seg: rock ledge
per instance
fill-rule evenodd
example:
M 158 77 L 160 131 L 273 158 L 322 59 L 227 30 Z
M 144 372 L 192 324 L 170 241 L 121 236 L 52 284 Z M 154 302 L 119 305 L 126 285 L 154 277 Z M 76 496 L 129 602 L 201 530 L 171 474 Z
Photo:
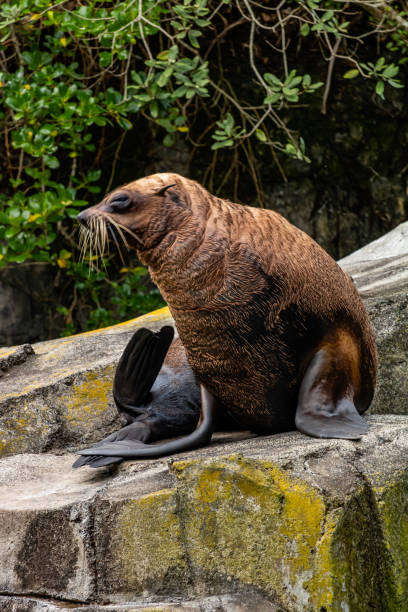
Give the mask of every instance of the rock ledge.
M 69 609 L 123 611 L 131 609 L 252 610 L 256 600 L 260 610 L 405 610 L 408 596 L 408 418 L 395 416 L 370 416 L 370 432 L 359 442 L 311 439 L 297 432 L 273 436 L 233 439 L 240 434 L 219 434 L 209 447 L 165 460 L 130 462 L 108 469 L 71 471 L 72 456 L 22 455 L 0 459 L 0 592 L 5 610 L 56 610 L 53 598 L 71 602 Z

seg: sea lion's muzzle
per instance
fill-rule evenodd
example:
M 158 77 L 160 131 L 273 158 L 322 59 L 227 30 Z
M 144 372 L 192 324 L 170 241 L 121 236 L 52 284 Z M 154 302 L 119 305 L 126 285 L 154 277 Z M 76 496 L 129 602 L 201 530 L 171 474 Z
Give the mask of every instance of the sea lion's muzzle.
M 89 209 L 85 209 L 78 214 L 77 219 L 83 226 L 87 227 L 89 224 L 90 217 L 93 216 L 89 213 Z

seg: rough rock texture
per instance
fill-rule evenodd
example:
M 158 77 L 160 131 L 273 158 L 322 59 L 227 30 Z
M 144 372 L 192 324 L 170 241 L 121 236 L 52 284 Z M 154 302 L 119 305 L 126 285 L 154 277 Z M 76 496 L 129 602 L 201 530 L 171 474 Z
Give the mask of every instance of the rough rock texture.
M 399 611 L 408 609 L 408 418 L 400 416 L 370 416 L 370 432 L 359 442 L 311 439 L 296 432 L 266 437 L 253 437 L 237 440 L 218 435 L 209 447 L 164 460 L 129 462 L 110 469 L 71 471 L 72 456 L 42 454 L 5 457 L 0 460 L 0 605 L 2 610 L 30 611 L 70 609 L 89 610 L 251 610 Z
M 58 273 L 53 266 L 38 262 L 33 262 L 32 264 L 15 266 L 11 268 L 5 267 L 0 270 L 0 345 L 7 345 L 27 342 L 36 342 L 44 338 L 57 335 L 61 326 L 55 323 L 61 323 L 55 315 L 59 297 L 58 284 Z
M 247 589 L 248 592 L 241 592 L 237 594 L 212 596 L 203 598 L 183 600 L 179 597 L 175 597 L 171 600 L 140 603 L 129 603 L 100 605 L 96 604 L 85 605 L 54 600 L 54 602 L 32 597 L 26 597 L 0 596 L 0 609 L 4 612 L 70 612 L 74 610 L 86 612 L 176 612 L 180 611 L 189 612 L 252 612 L 256 610 L 263 612 L 284 612 L 283 608 L 274 604 L 252 589 Z
M 8 360 L 9 367 L 0 380 L 0 455 L 29 452 L 60 451 L 67 448 L 92 443 L 119 427 L 116 410 L 111 395 L 112 381 L 116 364 L 124 347 L 135 330 L 143 325 L 155 329 L 173 322 L 166 308 L 148 315 L 105 329 L 60 339 L 34 344 L 35 354 L 27 357 L 25 363 L 10 365 L 13 355 L 20 354 L 23 347 L 10 347 L 0 350 L 0 366 Z
M 0 354 L 0 377 L 8 370 L 15 365 L 18 365 L 23 363 L 27 360 L 30 355 L 34 355 L 34 351 L 33 347 L 29 344 L 23 344 L 23 345 L 15 347 L 7 351 L 2 351 Z

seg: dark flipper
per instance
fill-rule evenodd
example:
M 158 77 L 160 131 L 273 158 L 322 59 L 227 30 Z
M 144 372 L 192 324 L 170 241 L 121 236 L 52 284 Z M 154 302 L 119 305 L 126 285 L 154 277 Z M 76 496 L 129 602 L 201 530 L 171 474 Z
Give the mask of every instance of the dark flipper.
M 142 413 L 136 408 L 148 400 L 150 390 L 160 370 L 174 336 L 174 329 L 170 326 L 164 326 L 160 331 L 156 333 L 144 328 L 137 330 L 126 347 L 119 361 L 114 378 L 113 389 L 113 396 L 119 412 L 131 412 Z
M 123 461 L 123 457 L 107 457 L 99 455 L 95 455 L 91 456 L 81 456 L 73 463 L 72 468 L 76 469 L 85 465 L 93 468 L 106 466 L 107 465 L 119 463 Z
M 322 348 L 315 354 L 306 371 L 300 387 L 298 403 L 295 420 L 297 428 L 302 432 L 311 436 L 322 438 L 360 439 L 363 434 L 367 433 L 368 427 L 358 412 L 353 401 L 353 390 L 345 372 L 337 371 L 335 366 L 330 363 L 331 358 L 329 352 Z
M 78 468 L 86 465 L 89 467 L 99 467 L 123 461 L 123 457 L 119 454 L 116 456 L 106 456 L 98 454 L 100 447 L 104 445 L 117 444 L 123 441 L 143 444 L 150 436 L 150 427 L 142 421 L 135 421 L 134 423 L 122 428 L 118 431 L 113 433 L 89 449 L 93 451 L 93 454 L 79 457 L 71 467 Z
M 125 436 L 121 439 L 113 442 L 104 441 L 95 447 L 78 451 L 79 455 L 98 455 L 107 457 L 140 458 L 151 458 L 160 457 L 196 448 L 205 445 L 210 441 L 214 427 L 216 405 L 216 401 L 208 391 L 201 385 L 201 413 L 199 422 L 194 432 L 186 436 L 160 444 L 145 444 L 137 440 Z M 132 424 L 116 433 L 124 432 L 126 430 L 131 434 L 132 428 Z

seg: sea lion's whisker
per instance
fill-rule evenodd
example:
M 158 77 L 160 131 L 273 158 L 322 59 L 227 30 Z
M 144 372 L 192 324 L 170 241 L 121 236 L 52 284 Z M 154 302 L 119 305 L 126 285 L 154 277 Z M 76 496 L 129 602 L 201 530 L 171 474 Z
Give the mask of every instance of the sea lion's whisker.
M 103 247 L 104 251 L 104 253 L 106 249 L 107 254 L 109 254 L 109 243 L 107 231 L 107 224 L 105 219 L 103 219 L 103 223 L 101 228 L 102 230 Z
M 99 212 L 89 218 L 88 225 L 79 227 L 80 259 L 84 261 L 89 251 L 89 268 L 99 270 L 98 262 L 102 259 L 102 265 L 106 268 L 104 257 L 105 253 L 109 251 L 109 237 L 112 237 L 118 252 L 122 264 L 126 265 L 125 259 L 121 247 L 121 242 L 129 252 L 130 248 L 126 235 L 127 234 L 142 244 L 142 240 L 131 230 L 115 220 L 109 215 L 103 212 Z M 120 237 L 120 242 L 117 238 Z
M 90 238 L 90 233 L 88 229 L 82 226 L 81 225 L 80 232 L 80 244 L 81 248 L 80 255 L 80 260 L 83 261 L 85 257 L 86 252 Z
M 118 251 L 122 263 L 125 267 L 125 260 L 124 260 L 122 252 L 114 231 L 112 227 L 108 225 L 108 229 L 111 235 L 112 236 Z
M 98 229 L 100 240 L 100 258 L 102 262 L 103 267 L 106 271 L 106 265 L 104 260 L 104 256 L 106 251 L 106 223 L 105 219 L 101 216 L 100 218 L 99 216 Z
M 120 227 L 117 223 L 117 222 L 112 219 L 112 225 L 115 227 L 119 234 L 128 251 L 130 250 L 128 243 Z
M 142 240 L 133 232 L 128 228 L 116 222 L 118 227 L 119 227 L 129 234 L 141 244 L 143 244 Z
M 98 270 L 98 231 L 97 233 L 98 222 L 97 217 L 91 217 L 90 230 L 89 255 L 89 270 Z
M 102 228 L 102 224 L 103 222 L 100 216 L 97 219 L 97 228 L 98 246 L 98 250 L 99 256 L 102 260 L 104 254 L 103 243 Z

